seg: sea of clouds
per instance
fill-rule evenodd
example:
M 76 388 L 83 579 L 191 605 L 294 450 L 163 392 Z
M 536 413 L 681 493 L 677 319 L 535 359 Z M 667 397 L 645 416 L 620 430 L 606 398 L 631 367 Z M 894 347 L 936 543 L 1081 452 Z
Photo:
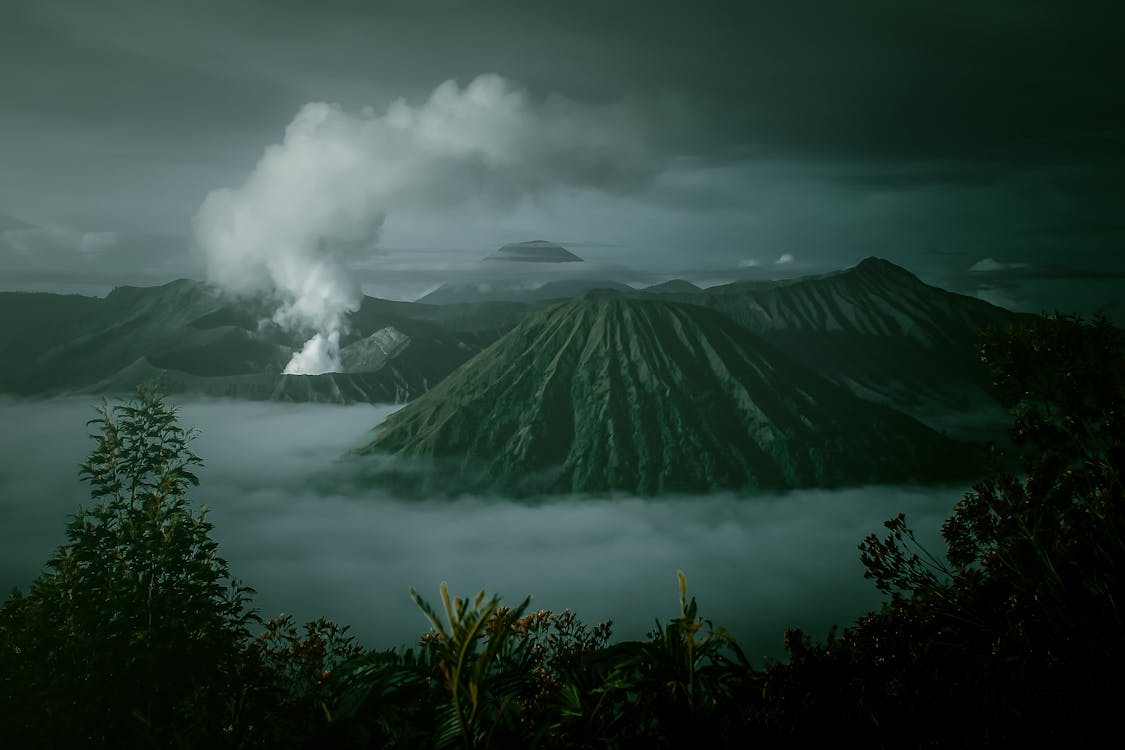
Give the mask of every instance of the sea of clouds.
M 257 590 L 255 602 L 265 617 L 287 612 L 305 621 L 323 615 L 349 625 L 367 647 L 413 644 L 427 625 L 408 596 L 411 586 L 433 602 L 443 580 L 455 594 L 470 595 L 484 589 L 513 604 L 532 594 L 532 608 L 572 609 L 590 623 L 612 618 L 617 637 L 643 637 L 657 619 L 678 615 L 677 569 L 684 571 L 705 617 L 732 630 L 750 655 L 781 655 L 782 628 L 794 624 L 817 636 L 878 605 L 881 597 L 864 577 L 856 546 L 866 534 L 882 530 L 881 522 L 902 510 L 930 549 L 942 550 L 936 529 L 964 489 L 960 487 L 865 487 L 749 497 L 720 494 L 645 499 L 630 497 L 561 497 L 526 503 L 493 498 L 410 501 L 342 481 L 337 489 L 326 477 L 347 476 L 351 463 L 340 458 L 363 441 L 394 406 L 343 406 L 192 400 L 180 403 L 182 423 L 201 428 L 194 449 L 206 462 L 192 499 L 207 506 L 222 550 L 236 576 Z M 0 420 L 9 427 L 0 434 L 0 586 L 26 588 L 64 537 L 66 519 L 88 496 L 76 473 L 91 445 L 85 421 L 94 415 L 92 396 L 44 401 L 0 401 Z

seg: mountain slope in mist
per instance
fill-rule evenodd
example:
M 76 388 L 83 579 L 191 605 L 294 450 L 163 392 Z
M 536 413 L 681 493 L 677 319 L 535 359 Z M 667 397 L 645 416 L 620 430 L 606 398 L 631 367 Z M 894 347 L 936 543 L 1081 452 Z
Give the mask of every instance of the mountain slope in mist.
M 270 322 L 271 307 L 266 300 L 232 300 L 199 281 L 179 280 L 156 288 L 118 287 L 105 298 L 0 292 L 0 355 L 6 363 L 0 374 L 0 391 L 20 395 L 49 395 L 68 392 L 121 393 L 155 380 L 165 392 L 297 401 L 370 402 L 404 401 L 419 395 L 497 337 L 493 312 L 480 306 L 469 306 L 458 313 L 458 331 L 426 319 L 439 317 L 439 308 L 367 298 L 349 320 L 349 329 L 341 341 L 346 371 L 316 375 L 282 375 L 282 370 L 304 338 Z
M 205 284 L 182 280 L 151 288 L 119 287 L 104 299 L 56 294 L 0 293 L 0 392 L 38 396 L 69 392 L 122 392 L 153 378 L 169 393 L 193 393 L 255 399 L 399 402 L 415 398 L 530 315 L 561 299 L 571 299 L 594 288 L 609 288 L 630 296 L 691 303 L 711 308 L 758 335 L 825 378 L 863 398 L 894 407 L 940 429 L 954 431 L 966 415 L 970 435 L 992 414 L 1002 436 L 1007 416 L 990 397 L 987 377 L 976 349 L 983 327 L 1011 325 L 1022 317 L 982 301 L 926 285 L 904 269 L 882 260 L 868 259 L 853 268 L 821 276 L 770 282 L 745 282 L 701 290 L 681 280 L 637 292 L 622 283 L 583 275 L 556 279 L 534 288 L 518 285 L 511 275 L 499 277 L 495 285 L 447 285 L 419 302 L 396 302 L 367 297 L 350 316 L 341 340 L 343 372 L 296 376 L 281 375 L 286 363 L 302 345 L 306 332 L 285 331 L 271 322 L 276 300 L 230 299 Z
M 487 282 L 467 283 L 450 282 L 442 285 L 420 298 L 418 302 L 425 304 L 441 305 L 492 302 L 523 303 L 527 305 L 535 305 L 573 298 L 593 290 L 610 290 L 626 293 L 634 291 L 626 283 L 587 275 L 538 283 L 530 283 L 521 278 L 508 275 Z
M 851 395 L 719 314 L 697 306 L 595 293 L 536 313 L 404 409 L 390 416 L 365 452 L 438 462 L 438 475 L 455 490 L 493 490 L 518 493 L 622 491 L 632 493 L 831 486 L 876 482 L 926 481 L 960 475 L 972 461 L 968 451 L 904 415 Z
M 989 327 L 1005 328 L 1027 318 L 979 299 L 925 284 L 910 272 L 886 260 L 869 257 L 854 267 L 822 275 L 779 281 L 748 281 L 701 289 L 680 279 L 633 292 L 622 285 L 588 280 L 548 284 L 532 291 L 503 283 L 441 286 L 421 301 L 442 306 L 454 301 L 475 300 L 480 304 L 509 305 L 506 321 L 512 326 L 521 314 L 543 306 L 548 299 L 573 298 L 592 288 L 612 288 L 624 294 L 659 295 L 666 300 L 692 303 L 716 310 L 839 385 L 865 399 L 892 406 L 930 424 L 953 429 L 958 421 L 949 415 L 971 416 L 974 427 L 983 419 L 1002 430 L 1008 417 L 991 396 L 987 374 L 980 363 L 978 348 L 981 332 Z M 517 300 L 527 307 L 516 309 Z
M 981 332 L 989 327 L 1006 328 L 1026 317 L 980 300 L 927 285 L 907 270 L 885 260 L 869 258 L 854 267 L 834 273 L 779 282 L 746 282 L 711 288 L 702 293 L 674 295 L 675 299 L 710 307 L 757 334 L 807 366 L 860 397 L 895 407 L 925 421 L 952 411 L 966 413 L 994 410 L 1002 425 L 1008 421 L 989 393 L 988 375 L 980 363 L 979 344 Z

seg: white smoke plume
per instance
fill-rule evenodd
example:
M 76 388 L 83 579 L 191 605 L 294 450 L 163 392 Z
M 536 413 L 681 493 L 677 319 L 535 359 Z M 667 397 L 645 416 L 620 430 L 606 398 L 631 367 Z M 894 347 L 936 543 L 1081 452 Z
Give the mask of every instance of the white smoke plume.
M 289 330 L 313 334 L 286 367 L 286 373 L 318 373 L 338 370 L 340 337 L 346 330 L 348 314 L 358 309 L 362 291 L 348 272 L 348 260 L 372 252 L 385 218 L 397 209 L 434 209 L 475 202 L 504 207 L 525 197 L 568 185 L 621 191 L 641 184 L 657 171 L 650 153 L 647 123 L 653 120 L 628 103 L 592 106 L 555 96 L 539 102 L 497 75 L 481 75 L 462 89 L 452 80 L 439 85 L 420 107 L 398 99 L 380 114 L 368 108 L 356 116 L 326 102 L 305 104 L 287 128 L 282 143 L 270 146 L 240 189 L 217 189 L 208 194 L 194 220 L 196 241 L 205 256 L 211 281 L 238 294 L 272 293 L 280 303 L 273 320 Z

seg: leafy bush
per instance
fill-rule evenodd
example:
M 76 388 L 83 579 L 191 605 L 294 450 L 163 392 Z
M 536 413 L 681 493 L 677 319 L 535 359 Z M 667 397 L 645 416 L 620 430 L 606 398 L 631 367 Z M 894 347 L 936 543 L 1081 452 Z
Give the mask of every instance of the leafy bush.
M 982 344 L 982 357 L 992 372 L 999 397 L 1013 412 L 1012 440 L 1024 460 L 1022 475 L 1001 474 L 975 484 L 941 527 L 948 547 L 947 562 L 919 547 L 903 516 L 887 521 L 887 537 L 869 536 L 860 546 L 862 560 L 881 591 L 892 596 L 881 612 L 866 615 L 840 637 L 814 645 L 798 631 L 789 634 L 790 663 L 768 670 L 765 725 L 784 734 L 815 728 L 864 743 L 963 746 L 1091 742 L 1111 728 L 1124 703 L 1119 679 L 1125 658 L 1125 625 L 1119 603 L 1125 590 L 1125 349 L 1122 332 L 1101 318 L 1089 323 L 1070 317 L 1041 318 L 1025 329 L 990 333 Z
M 337 719 L 360 726 L 368 742 L 382 747 L 670 747 L 683 741 L 701 741 L 721 746 L 742 736 L 745 713 L 729 710 L 760 688 L 744 655 L 727 632 L 698 617 L 695 598 L 687 599 L 686 578 L 679 573 L 681 615 L 654 629 L 647 640 L 610 644 L 611 622 L 588 627 L 569 610 L 556 614 L 544 610 L 524 615 L 528 599 L 512 610 L 501 606 L 497 597 L 451 598 L 444 584 L 440 587 L 445 620 L 414 592 L 414 599 L 431 625 L 418 650 L 372 652 L 342 666 Z
M 98 408 L 94 449 L 80 471 L 98 505 L 78 511 L 66 528 L 66 539 L 25 597 L 15 594 L 4 607 L 4 698 L 23 737 L 51 745 L 109 746 L 163 744 L 221 735 L 233 697 L 240 690 L 242 655 L 254 615 L 248 608 L 248 589 L 231 579 L 226 561 L 218 555 L 205 512 L 194 513 L 184 493 L 199 482 L 192 471 L 201 461 L 188 447 L 195 434 L 178 426 L 176 413 L 151 389 L 141 389 L 135 400 Z

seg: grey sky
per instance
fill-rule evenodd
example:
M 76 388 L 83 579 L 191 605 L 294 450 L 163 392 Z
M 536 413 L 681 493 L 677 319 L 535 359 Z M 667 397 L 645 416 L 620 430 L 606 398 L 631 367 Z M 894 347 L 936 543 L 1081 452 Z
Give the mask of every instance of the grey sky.
M 191 219 L 210 190 L 242 184 L 268 145 L 280 142 L 291 119 L 310 101 L 338 102 L 347 112 L 383 111 L 398 97 L 417 107 L 446 79 L 465 85 L 480 74 L 495 73 L 523 88 L 535 103 L 561 96 L 587 107 L 625 106 L 644 114 L 652 174 L 629 188 L 568 185 L 504 205 L 410 206 L 389 213 L 379 243 L 396 267 L 377 254 L 357 263 L 373 287 L 390 295 L 433 285 L 504 242 L 542 237 L 583 246 L 587 260 L 668 274 L 694 269 L 699 279 L 791 254 L 806 271 L 850 265 L 869 254 L 890 258 L 937 282 L 982 287 L 967 269 L 988 257 L 1000 263 L 1059 264 L 1097 271 L 1124 271 L 1125 87 L 1120 85 L 1119 2 L 800 2 L 546 2 L 423 0 L 392 2 L 103 2 L 7 0 L 0 9 L 0 270 L 5 288 L 153 283 L 202 272 L 201 259 L 190 249 Z M 1003 277 L 988 282 L 998 295 L 1006 288 Z M 1066 287 L 1055 269 L 1041 274 Z

